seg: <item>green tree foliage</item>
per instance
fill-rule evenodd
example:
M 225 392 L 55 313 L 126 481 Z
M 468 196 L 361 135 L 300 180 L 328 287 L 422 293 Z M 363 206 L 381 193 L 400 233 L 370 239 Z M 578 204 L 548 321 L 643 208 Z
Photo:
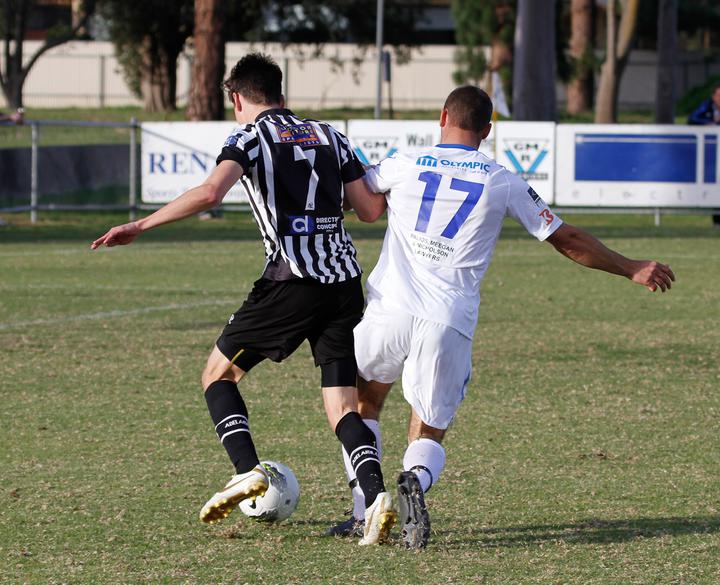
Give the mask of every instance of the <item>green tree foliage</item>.
M 516 13 L 516 0 L 453 0 L 451 7 L 456 27 L 456 39 L 459 47 L 455 54 L 456 69 L 452 77 L 457 84 L 470 83 L 480 84 L 488 70 L 498 71 L 509 101 L 512 97 L 512 73 L 513 43 Z M 489 61 L 486 51 L 490 47 Z
M 485 75 L 488 63 L 485 53 L 485 46 L 489 43 L 495 29 L 494 16 L 494 7 L 491 3 L 478 0 L 453 0 L 451 6 L 453 18 L 456 25 L 456 41 L 459 46 L 455 53 L 456 70 L 453 74 L 453 79 L 458 85 L 470 82 L 477 84 Z
M 140 2 L 128 2 L 124 0 L 99 0 L 100 13 L 108 20 L 110 34 L 127 83 L 134 93 L 143 99 L 146 111 L 168 111 L 176 109 L 176 77 L 177 61 L 188 37 L 192 32 L 194 13 L 194 0 L 144 0 Z

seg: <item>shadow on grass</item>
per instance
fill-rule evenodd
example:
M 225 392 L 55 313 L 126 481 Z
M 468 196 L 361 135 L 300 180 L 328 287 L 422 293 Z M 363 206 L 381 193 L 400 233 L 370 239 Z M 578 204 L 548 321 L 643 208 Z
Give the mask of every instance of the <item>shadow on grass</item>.
M 620 519 L 616 520 L 588 519 L 576 523 L 517 526 L 493 528 L 472 529 L 460 535 L 456 531 L 436 530 L 432 538 L 438 545 L 458 546 L 475 544 L 478 548 L 503 548 L 524 547 L 562 541 L 569 544 L 603 544 L 627 542 L 639 539 L 652 538 L 673 537 L 696 534 L 712 534 L 720 532 L 720 516 L 708 516 L 691 518 L 673 517 Z
M 0 216 L 8 225 L 0 227 L 0 243 L 73 242 L 88 244 L 113 226 L 128 221 L 128 214 L 124 212 L 88 213 L 66 212 L 41 212 L 39 224 L 31 224 L 27 214 L 7 215 Z M 705 216 L 667 216 L 660 227 L 654 227 L 652 217 L 635 215 L 587 215 L 577 216 L 567 215 L 566 221 L 582 227 L 601 239 L 624 238 L 720 238 L 720 230 L 712 228 L 711 218 Z M 220 219 L 203 221 L 193 218 L 161 227 L 143 235 L 140 241 L 162 243 L 230 241 L 260 241 L 260 234 L 249 212 L 228 212 Z M 346 219 L 346 226 L 354 240 L 378 240 L 384 237 L 386 226 L 385 218 L 374 224 L 363 223 L 350 213 Z M 501 240 L 532 240 L 523 228 L 509 220 L 502 230 Z

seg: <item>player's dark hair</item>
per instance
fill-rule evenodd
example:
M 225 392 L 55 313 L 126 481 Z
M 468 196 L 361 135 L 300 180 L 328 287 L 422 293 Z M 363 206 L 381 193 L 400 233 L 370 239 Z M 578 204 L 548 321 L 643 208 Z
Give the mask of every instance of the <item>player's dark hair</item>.
M 237 62 L 224 84 L 230 98 L 230 93 L 238 93 L 251 102 L 257 104 L 279 104 L 282 94 L 282 72 L 278 65 L 270 56 L 259 53 L 249 53 Z
M 480 133 L 491 120 L 493 109 L 492 101 L 486 92 L 475 86 L 467 85 L 454 89 L 447 98 L 444 107 L 448 112 L 448 117 L 451 124 L 465 130 Z

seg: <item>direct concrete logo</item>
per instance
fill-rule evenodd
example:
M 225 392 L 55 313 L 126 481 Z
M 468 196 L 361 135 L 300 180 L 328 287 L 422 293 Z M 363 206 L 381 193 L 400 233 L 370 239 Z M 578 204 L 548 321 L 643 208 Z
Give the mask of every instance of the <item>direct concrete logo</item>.
M 292 235 L 308 235 L 313 233 L 316 224 L 314 218 L 310 216 L 288 216 L 289 224 L 289 233 Z

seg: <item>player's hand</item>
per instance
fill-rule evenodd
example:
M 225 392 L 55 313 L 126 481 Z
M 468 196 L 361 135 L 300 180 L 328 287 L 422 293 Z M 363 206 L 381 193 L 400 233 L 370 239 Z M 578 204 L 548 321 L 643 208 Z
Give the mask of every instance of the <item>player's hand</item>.
M 103 245 L 110 247 L 118 245 L 126 245 L 131 243 L 142 231 L 138 226 L 136 222 L 129 223 L 113 227 L 104 235 L 92 242 L 91 247 L 93 250 Z
M 631 280 L 636 283 L 645 286 L 649 291 L 654 292 L 659 289 L 663 292 L 670 289 L 672 284 L 675 280 L 675 275 L 669 266 L 655 261 L 636 261 L 634 270 L 631 276 Z

